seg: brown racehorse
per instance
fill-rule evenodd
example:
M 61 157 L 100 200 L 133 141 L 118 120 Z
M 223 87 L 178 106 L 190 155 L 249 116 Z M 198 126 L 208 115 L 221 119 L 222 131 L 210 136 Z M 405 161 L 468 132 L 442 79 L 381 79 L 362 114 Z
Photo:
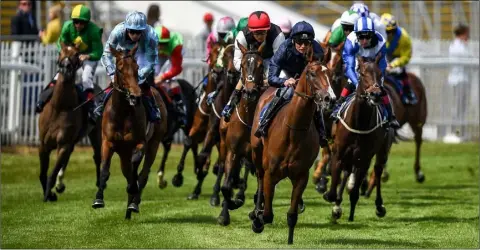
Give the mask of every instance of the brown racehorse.
M 138 213 L 141 200 L 141 192 L 146 185 L 151 166 L 154 162 L 159 145 L 167 131 L 167 114 L 166 107 L 160 95 L 154 88 L 150 87 L 162 115 L 161 122 L 147 124 L 146 111 L 141 99 L 142 91 L 138 83 L 138 66 L 134 57 L 138 47 L 138 42 L 131 51 L 118 51 L 110 46 L 110 50 L 116 61 L 116 69 L 111 98 L 106 102 L 102 120 L 102 166 L 100 184 L 92 208 L 104 208 L 104 191 L 110 174 L 109 170 L 112 156 L 115 151 L 120 157 L 122 172 L 127 181 L 127 187 L 128 199 L 125 219 L 130 219 L 132 211 Z M 138 175 L 138 167 L 145 154 L 145 158 L 142 170 Z
M 83 137 L 82 128 L 87 128 L 87 114 L 80 109 L 73 111 L 80 103 L 75 84 L 76 71 L 81 65 L 78 48 L 69 46 L 61 43 L 61 48 L 58 60 L 58 64 L 60 69 L 57 81 L 54 87 L 52 98 L 46 105 L 39 117 L 39 127 L 40 145 L 39 149 L 40 167 L 40 180 L 43 190 L 44 201 L 56 201 L 57 197 L 55 193 L 51 191 L 58 176 L 56 191 L 60 193 L 64 192 L 65 186 L 62 181 L 63 177 L 63 173 L 67 167 L 70 156 L 74 149 L 75 144 Z M 99 132 L 100 126 L 98 123 L 88 135 L 94 150 L 94 158 L 96 166 L 97 178 L 97 186 L 98 186 L 100 162 L 100 139 Z M 54 168 L 49 178 L 47 180 L 50 152 L 57 148 L 57 160 Z
M 381 92 L 378 83 L 381 78 L 381 71 L 377 65 L 382 56 L 379 54 L 374 61 L 366 61 L 361 57 L 357 57 L 360 76 L 360 80 L 353 98 L 343 104 L 347 109 L 343 112 L 339 113 L 339 121 L 334 127 L 334 144 L 332 149 L 333 155 L 331 164 L 332 179 L 330 189 L 323 196 L 326 201 L 332 202 L 336 203 L 332 211 L 332 216 L 334 220 L 339 219 L 342 213 L 340 205 L 342 201 L 343 192 L 347 182 L 347 178 L 351 173 L 353 178 L 350 178 L 349 186 L 353 186 L 350 193 L 350 212 L 349 221 L 353 221 L 356 204 L 359 198 L 360 186 L 366 175 L 370 166 L 371 159 L 376 155 L 376 162 L 374 168 L 377 176 L 381 176 L 384 166 L 388 159 L 388 153 L 392 143 L 393 131 L 385 128 L 385 122 L 380 119 L 381 115 L 379 105 L 381 98 L 378 97 Z M 378 217 L 383 217 L 386 213 L 381 194 L 380 178 L 376 178 L 377 191 L 376 204 L 376 213 Z M 344 172 L 341 185 L 337 191 L 337 187 L 342 169 Z
M 268 137 L 260 139 L 251 132 L 252 159 L 255 164 L 258 184 L 255 210 L 249 214 L 252 221 L 252 230 L 257 233 L 262 233 L 265 223 L 272 223 L 273 217 L 272 203 L 276 184 L 281 180 L 287 177 L 291 180 L 293 185 L 290 208 L 287 214 L 287 222 L 289 227 L 288 244 L 293 244 L 294 228 L 297 222 L 299 206 L 302 202 L 302 195 L 308 182 L 309 171 L 318 153 L 319 147 L 319 138 L 317 129 L 314 124 L 314 114 L 319 104 L 324 108 L 329 101 L 328 87 L 329 89 L 328 68 L 324 65 L 328 60 L 330 53 L 326 53 L 323 62 L 313 60 L 313 53 L 311 47 L 308 53 L 309 63 L 303 72 L 295 89 L 295 93 L 291 101 L 280 110 L 273 119 L 268 129 Z M 261 97 L 256 109 L 252 132 L 256 130 L 259 124 L 259 117 L 262 109 L 271 98 L 276 88 L 269 88 Z M 264 200 L 264 210 L 262 213 L 262 196 Z
M 216 89 L 217 79 L 219 78 L 219 74 L 213 69 L 216 61 L 220 52 L 220 44 L 216 43 L 212 45 L 212 49 L 209 56 L 210 61 L 209 64 L 209 68 L 207 84 L 202 87 L 202 93 L 199 100 L 198 107 L 195 111 L 193 122 L 186 141 L 187 144 L 192 145 L 194 161 L 194 172 L 197 176 L 197 178 L 201 178 L 202 170 L 202 165 L 199 164 L 197 160 L 197 150 L 198 144 L 202 142 L 206 135 L 208 127 L 209 116 L 211 109 L 206 102 L 206 96 Z M 201 191 L 201 184 L 198 189 L 198 183 L 193 193 L 188 196 L 189 200 L 197 199 Z M 183 167 L 185 158 L 187 152 L 184 150 L 179 165 Z M 181 175 L 183 171 L 183 168 L 177 168 L 177 175 Z
M 419 102 L 415 105 L 404 105 L 401 101 L 401 99 L 393 84 L 388 77 L 384 80 L 384 85 L 391 98 L 394 111 L 401 126 L 408 122 L 413 131 L 416 145 L 416 152 L 414 166 L 414 170 L 417 181 L 421 183 L 424 181 L 424 175 L 420 168 L 420 148 L 423 141 L 422 137 L 423 125 L 425 124 L 427 113 L 427 103 L 424 85 L 418 77 L 411 73 L 408 73 L 412 89 L 416 95 Z M 342 53 L 344 43 L 342 43 L 332 50 L 332 55 L 327 67 L 334 72 L 332 84 L 332 88 L 338 98 L 342 89 L 348 82 L 344 76 Z M 318 163 L 315 171 L 313 175 L 313 182 L 317 184 L 316 189 L 322 194 L 326 189 L 326 172 L 324 168 L 330 160 L 331 151 L 330 148 L 322 148 L 322 159 Z M 381 180 L 388 181 L 388 174 L 385 168 Z M 370 193 L 373 187 L 373 177 L 369 186 Z M 362 194 L 364 191 L 364 186 L 362 186 Z M 322 47 L 327 46 L 323 42 Z M 367 190 L 367 197 L 369 193 Z
M 222 210 L 218 218 L 218 223 L 225 226 L 230 224 L 230 217 L 229 210 L 237 209 L 243 205 L 245 201 L 245 188 L 241 187 L 234 200 L 232 200 L 233 188 L 239 181 L 239 177 L 241 166 L 241 161 L 244 157 L 248 165 L 252 165 L 251 155 L 250 136 L 256 108 L 259 98 L 265 89 L 264 84 L 264 70 L 263 59 L 261 56 L 262 50 L 266 47 L 264 42 L 258 49 L 252 50 L 248 50 L 237 41 L 237 44 L 242 53 L 241 68 L 242 81 L 245 87 L 243 88 L 240 101 L 230 121 L 227 124 L 222 118 L 220 126 L 220 167 L 223 171 L 220 171 L 219 176 L 224 172 L 225 177 L 221 189 L 224 200 L 222 206 Z M 247 177 L 249 170 L 245 170 Z

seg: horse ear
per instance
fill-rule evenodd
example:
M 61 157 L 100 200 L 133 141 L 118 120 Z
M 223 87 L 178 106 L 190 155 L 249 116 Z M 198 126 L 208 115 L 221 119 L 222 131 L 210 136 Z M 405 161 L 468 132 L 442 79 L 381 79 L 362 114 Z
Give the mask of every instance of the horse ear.
M 266 41 L 264 41 L 260 46 L 257 51 L 261 54 L 266 45 Z
M 60 46 L 62 51 L 65 50 L 66 46 L 64 42 L 60 42 Z
M 110 51 L 116 58 L 118 54 L 119 53 L 115 48 L 110 45 L 109 44 Z
M 305 53 L 305 56 L 308 62 L 312 62 L 314 59 L 313 46 L 310 46 Z
M 375 64 L 377 64 L 377 66 L 382 56 L 382 53 L 380 53 L 376 56 L 375 60 Z
M 237 39 L 236 43 L 237 41 L 237 46 L 238 46 L 242 53 L 243 54 L 244 54 L 248 51 L 247 50 L 242 44 L 241 45 Z
M 322 64 L 327 65 L 331 58 L 331 51 L 330 47 L 328 47 L 324 49 L 324 54 Z
M 131 55 L 135 55 L 136 52 L 138 48 L 138 42 L 136 42 L 134 47 L 133 48 L 130 52 L 129 54 Z
M 219 39 L 218 43 L 219 43 L 221 47 L 225 47 L 227 45 L 225 41 L 223 39 Z
M 359 69 L 363 69 L 364 65 L 364 61 L 363 57 L 359 56 L 357 56 L 358 65 Z

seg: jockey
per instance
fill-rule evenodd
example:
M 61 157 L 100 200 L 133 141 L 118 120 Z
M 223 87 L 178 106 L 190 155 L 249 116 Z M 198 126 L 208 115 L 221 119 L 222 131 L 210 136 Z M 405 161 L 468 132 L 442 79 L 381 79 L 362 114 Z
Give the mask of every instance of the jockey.
M 313 27 L 304 20 L 295 24 L 292 29 L 291 37 L 285 40 L 272 58 L 270 65 L 270 69 L 268 73 L 268 82 L 270 86 L 281 88 L 276 94 L 270 103 L 266 112 L 262 115 L 260 125 L 255 133 L 256 137 L 266 136 L 270 121 L 282 106 L 292 98 L 294 90 L 293 86 L 295 85 L 297 79 L 302 73 L 308 63 L 304 55 L 311 45 L 315 56 L 318 60 L 323 58 L 324 54 L 323 50 L 318 42 L 314 40 L 315 34 Z M 322 123 L 321 115 L 315 114 L 316 126 L 320 133 L 320 138 L 322 147 L 328 145 L 325 136 Z
M 115 81 L 116 67 L 111 54 L 110 45 L 118 50 L 131 50 L 138 42 L 138 49 L 135 55 L 135 59 L 139 67 L 138 72 L 138 82 L 144 95 L 146 107 L 149 121 L 154 122 L 160 121 L 161 117 L 160 111 L 156 103 L 150 87 L 153 83 L 155 65 L 158 64 L 158 52 L 157 47 L 158 41 L 157 36 L 152 26 L 146 24 L 146 15 L 137 11 L 131 11 L 126 16 L 125 21 L 116 25 L 110 34 L 105 46 L 101 61 L 106 70 L 107 74 L 111 79 L 111 84 Z M 110 85 L 102 102 L 95 111 L 95 115 L 101 116 L 104 108 L 104 103 L 111 94 L 111 87 Z
M 278 25 L 282 31 L 286 39 L 287 38 L 291 35 L 290 34 L 292 29 L 292 25 L 290 20 L 288 18 L 284 17 L 279 21 Z
M 377 31 L 378 32 L 385 38 L 387 37 L 385 26 L 381 21 L 379 16 L 376 14 L 372 12 L 370 12 L 368 6 L 363 3 L 355 3 L 351 6 L 350 10 L 352 10 L 358 13 L 360 17 L 364 16 L 369 17 L 373 20 L 376 32 Z
M 386 93 L 383 89 L 383 78 L 387 67 L 386 56 L 386 41 L 379 32 L 375 31 L 373 20 L 371 18 L 363 16 L 357 20 L 354 32 L 350 33 L 345 43 L 342 56 L 345 64 L 345 74 L 348 79 L 348 84 L 343 89 L 340 97 L 337 102 L 337 106 L 332 114 L 332 117 L 336 118 L 339 107 L 345 100 L 347 96 L 355 90 L 358 84 L 358 77 L 356 71 L 356 57 L 361 56 L 367 58 L 374 58 L 379 54 L 381 54 L 381 58 L 379 62 L 379 66 L 382 73 L 382 78 L 380 83 L 382 88 L 382 93 Z M 395 117 L 389 97 L 385 94 L 383 97 L 383 104 L 387 107 L 389 126 L 393 128 L 398 128 L 399 126 L 398 122 Z
M 356 12 L 349 10 L 350 11 L 345 11 L 342 15 L 340 19 L 340 24 L 336 28 L 332 29 L 332 32 L 328 41 L 329 46 L 334 48 L 346 40 L 347 36 L 354 30 L 354 26 L 359 16 Z
M 217 42 L 221 39 L 225 39 L 226 36 L 228 32 L 229 32 L 235 28 L 235 22 L 232 18 L 227 16 L 220 19 L 217 23 L 216 28 L 216 32 L 212 31 L 209 35 L 206 42 L 207 46 L 207 62 L 208 64 L 210 60 L 209 57 L 212 47 L 213 44 Z
M 242 17 L 238 22 L 236 27 L 228 32 L 224 39 L 224 41 L 228 43 L 229 44 L 233 43 L 238 33 L 246 27 L 248 23 L 248 17 Z
M 400 79 L 403 83 L 403 91 L 401 88 L 400 93 L 404 104 L 410 104 L 415 105 L 417 101 L 416 97 L 411 88 L 405 66 L 410 62 L 412 51 L 412 47 L 410 37 L 404 28 L 398 27 L 394 16 L 388 13 L 382 14 L 381 20 L 386 27 L 387 37 L 387 41 L 386 45 L 387 51 L 387 59 L 390 61 L 387 66 L 387 72 Z
M 93 98 L 94 94 L 94 87 L 93 80 L 97 65 L 102 53 L 103 47 L 101 38 L 103 30 L 90 21 L 91 16 L 90 9 L 84 5 L 78 5 L 73 8 L 71 16 L 72 20 L 64 23 L 60 36 L 57 42 L 57 47 L 60 51 L 62 41 L 66 46 L 71 44 L 78 46 L 80 53 L 79 59 L 83 62 L 82 67 L 83 71 L 82 76 L 82 86 L 87 98 L 92 100 L 89 105 L 89 115 L 92 119 L 92 113 L 95 108 L 96 104 Z M 53 92 L 53 88 L 51 88 L 56 82 L 59 73 L 57 73 L 45 91 L 41 95 L 36 107 L 36 112 L 40 113 L 50 98 Z
M 159 26 L 155 29 L 158 39 L 159 64 L 156 65 L 155 70 L 155 84 L 159 88 L 161 88 L 160 84 L 164 81 L 168 81 L 171 80 L 182 72 L 183 68 L 182 67 L 183 57 L 182 53 L 183 47 L 183 38 L 181 34 L 177 32 L 171 32 L 164 26 Z M 171 87 L 169 91 L 174 101 L 175 110 L 182 125 L 186 125 L 186 110 L 182 98 L 181 89 L 177 82 L 171 82 Z M 169 59 L 171 66 L 169 71 L 162 73 L 161 71 L 162 67 Z
M 278 49 L 285 39 L 285 38 L 280 28 L 276 25 L 270 22 L 270 19 L 267 13 L 263 11 L 254 11 L 249 17 L 247 27 L 238 33 L 235 43 L 234 64 L 237 71 L 241 72 L 240 70 L 241 62 L 243 54 L 239 48 L 237 42 L 244 46 L 246 48 L 253 46 L 257 49 L 262 43 L 266 43 L 261 55 L 264 60 L 263 62 L 264 66 L 264 79 L 267 80 L 270 59 Z M 231 96 L 229 101 L 222 111 L 222 115 L 227 123 L 228 122 L 232 113 L 234 105 L 236 105 L 240 98 L 243 85 L 241 77 Z

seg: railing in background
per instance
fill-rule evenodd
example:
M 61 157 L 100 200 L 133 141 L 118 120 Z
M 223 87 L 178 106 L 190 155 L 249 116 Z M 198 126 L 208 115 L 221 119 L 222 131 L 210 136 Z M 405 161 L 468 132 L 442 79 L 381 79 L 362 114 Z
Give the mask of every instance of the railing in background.
M 409 71 L 416 73 L 425 85 L 428 101 L 428 116 L 424 134 L 429 139 L 441 139 L 443 135 L 451 131 L 459 130 L 461 135 L 470 140 L 479 138 L 479 114 L 478 101 L 479 83 L 478 42 L 469 44 L 477 49 L 472 52 L 473 59 L 453 59 L 442 57 L 426 58 L 427 54 L 436 54 L 432 52 L 434 46 L 445 48 L 449 43 L 441 41 L 424 43 L 425 52 L 414 53 L 414 57 L 408 67 Z M 10 144 L 38 145 L 38 131 L 37 127 L 38 117 L 34 112 L 35 103 L 38 99 L 40 92 L 45 85 L 53 76 L 56 71 L 57 48 L 53 45 L 45 46 L 34 43 L 8 42 L 2 41 L 1 45 L 0 96 L 0 122 L 1 144 Z M 205 59 L 204 42 L 191 38 L 187 38 L 184 45 L 185 49 L 184 70 L 179 77 L 186 79 L 195 87 L 206 73 L 206 64 L 201 61 Z M 464 65 L 469 81 L 465 84 L 454 86 L 450 85 L 447 81 L 451 66 Z M 107 82 L 107 77 L 102 66 L 98 65 L 94 82 L 104 89 Z M 174 142 L 179 143 L 183 141 L 183 134 L 177 132 Z M 81 144 L 88 144 L 87 140 L 83 140 Z

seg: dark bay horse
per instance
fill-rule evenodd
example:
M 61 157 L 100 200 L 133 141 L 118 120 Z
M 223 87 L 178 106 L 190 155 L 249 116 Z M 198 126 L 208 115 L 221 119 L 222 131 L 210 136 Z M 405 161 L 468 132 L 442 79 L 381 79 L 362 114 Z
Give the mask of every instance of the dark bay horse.
M 99 182 L 100 154 L 101 149 L 100 142 L 100 126 L 99 122 L 89 133 L 87 126 L 87 114 L 81 109 L 74 110 L 80 103 L 78 92 L 79 91 L 75 85 L 76 72 L 81 66 L 81 62 L 79 58 L 79 51 L 77 47 L 67 46 L 62 43 L 58 60 L 59 72 L 58 78 L 53 90 L 53 94 L 51 99 L 45 106 L 39 117 L 39 127 L 40 145 L 39 149 L 40 167 L 40 181 L 43 189 L 44 201 L 56 201 L 57 197 L 55 193 L 51 191 L 57 178 L 56 192 L 60 193 L 64 192 L 65 186 L 62 181 L 64 172 L 68 164 L 70 156 L 74 149 L 75 145 L 87 132 L 94 151 L 94 159 L 96 166 L 97 187 Z M 50 152 L 57 148 L 57 160 L 54 168 L 49 178 L 47 180 Z
M 370 166 L 371 159 L 376 155 L 376 160 L 374 168 L 377 177 L 375 180 L 377 186 L 376 209 L 376 213 L 378 217 L 383 217 L 386 213 L 381 194 L 380 177 L 382 174 L 384 166 L 388 159 L 388 153 L 392 143 L 393 135 L 392 129 L 388 129 L 383 125 L 387 122 L 381 118 L 381 112 L 379 107 L 381 98 L 380 97 L 381 90 L 378 84 L 381 79 L 381 72 L 378 66 L 381 55 L 379 54 L 374 61 L 366 61 L 361 57 L 357 57 L 360 76 L 360 80 L 353 98 L 343 103 L 344 111 L 338 113 L 339 121 L 334 127 L 334 144 L 332 148 L 333 154 L 331 164 L 332 179 L 329 191 L 324 194 L 324 199 L 329 202 L 335 202 L 332 212 L 332 218 L 335 220 L 341 217 L 342 211 L 340 206 L 342 201 L 343 192 L 349 176 L 350 202 L 350 212 L 349 221 L 353 221 L 356 204 L 359 198 L 360 186 L 366 175 Z M 342 182 L 339 189 L 337 190 L 338 183 L 342 178 Z M 343 169 L 343 178 L 340 177 Z
M 242 81 L 244 85 L 241 96 L 242 96 L 230 121 L 227 124 L 222 118 L 220 129 L 220 166 L 219 177 L 223 172 L 225 177 L 221 190 L 224 198 L 222 206 L 222 210 L 218 218 L 218 223 L 225 226 L 230 224 L 230 217 L 229 210 L 233 210 L 237 209 L 243 205 L 245 201 L 245 192 L 248 174 L 253 166 L 251 156 L 250 136 L 256 108 L 259 98 L 265 89 L 264 84 L 264 70 L 263 59 L 261 56 L 262 50 L 266 47 L 264 42 L 258 49 L 252 50 L 248 50 L 238 42 L 236 42 L 243 55 L 241 63 L 241 69 Z M 246 163 L 245 178 L 235 199 L 236 200 L 232 200 L 233 190 L 234 186 L 238 185 L 242 158 Z
M 127 181 L 127 187 L 128 199 L 125 219 L 130 219 L 132 211 L 138 213 L 141 200 L 141 193 L 147 182 L 151 166 L 154 162 L 159 145 L 167 131 L 167 114 L 166 107 L 160 95 L 154 88 L 150 87 L 162 115 L 161 122 L 147 123 L 145 107 L 142 102 L 142 91 L 138 83 L 138 66 L 134 57 L 138 47 L 138 42 L 131 51 L 117 51 L 114 47 L 109 47 L 116 60 L 116 71 L 111 98 L 105 103 L 105 110 L 102 117 L 102 166 L 100 184 L 92 208 L 104 208 L 104 191 L 110 174 L 109 170 L 112 156 L 115 151 L 120 158 L 122 172 Z M 138 167 L 145 154 L 145 158 L 142 170 L 138 175 Z
M 295 89 L 295 93 L 291 101 L 280 110 L 273 119 L 268 129 L 268 137 L 259 139 L 251 132 L 252 159 L 255 165 L 258 184 L 257 190 L 258 194 L 254 211 L 249 214 L 252 221 L 252 230 L 257 233 L 261 233 L 264 228 L 264 224 L 273 222 L 273 212 L 272 203 L 276 184 L 281 180 L 287 177 L 291 180 L 293 186 L 290 207 L 287 213 L 287 221 L 289 229 L 288 238 L 288 245 L 293 243 L 294 228 L 297 222 L 299 210 L 299 204 L 303 203 L 302 195 L 308 183 L 309 171 L 319 151 L 319 136 L 313 120 L 315 111 L 320 104 L 323 108 L 330 100 L 328 91 L 329 87 L 328 70 L 325 64 L 328 60 L 330 53 L 326 53 L 323 62 L 315 61 L 311 47 L 307 55 L 309 63 L 304 70 Z M 269 88 L 261 97 L 256 109 L 252 131 L 256 131 L 259 124 L 259 117 L 262 109 L 271 98 L 276 88 Z M 264 209 L 262 212 L 262 196 L 264 200 Z

